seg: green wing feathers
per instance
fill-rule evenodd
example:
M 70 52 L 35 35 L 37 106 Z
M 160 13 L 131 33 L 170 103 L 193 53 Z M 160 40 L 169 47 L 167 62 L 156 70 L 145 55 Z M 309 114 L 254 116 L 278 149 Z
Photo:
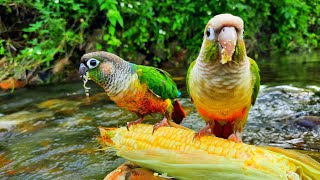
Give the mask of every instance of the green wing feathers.
M 253 90 L 251 104 L 254 105 L 260 89 L 260 78 L 259 69 L 257 64 L 253 59 L 249 58 L 250 62 L 250 70 L 252 74 L 253 82 Z
M 141 84 L 145 83 L 148 87 L 150 91 L 151 91 L 158 96 L 159 96 L 163 99 L 174 99 L 180 96 L 181 93 L 179 92 L 175 83 L 171 78 L 169 74 L 165 71 L 160 69 L 148 66 L 136 65 L 133 68 L 134 70 L 138 75 Z
M 186 79 L 186 83 L 187 91 L 190 97 L 191 97 L 190 94 L 189 88 L 190 89 L 189 85 L 189 81 L 191 70 L 192 70 L 194 66 L 196 61 L 194 59 L 193 63 L 192 61 L 188 69 Z

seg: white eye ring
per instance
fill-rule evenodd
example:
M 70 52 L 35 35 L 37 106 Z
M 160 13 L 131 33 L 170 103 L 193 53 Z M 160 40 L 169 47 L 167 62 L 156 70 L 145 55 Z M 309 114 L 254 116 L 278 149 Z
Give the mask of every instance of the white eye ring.
M 96 59 L 92 58 L 88 60 L 87 63 L 86 63 L 90 70 L 91 69 L 92 69 L 98 66 L 100 62 Z
M 213 40 L 215 36 L 214 30 L 210 27 L 208 27 L 206 31 L 206 36 L 208 40 Z

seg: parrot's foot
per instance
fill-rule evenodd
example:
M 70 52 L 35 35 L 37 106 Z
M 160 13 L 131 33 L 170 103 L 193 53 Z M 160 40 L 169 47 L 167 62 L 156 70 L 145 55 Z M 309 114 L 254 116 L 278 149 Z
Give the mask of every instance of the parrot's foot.
M 142 118 L 140 118 L 134 121 L 128 122 L 127 123 L 127 129 L 129 130 L 132 125 L 134 125 L 142 123 L 142 121 L 145 119 Z
M 209 135 L 213 135 L 212 131 L 211 130 L 212 128 L 210 124 L 206 124 L 208 125 L 204 128 L 200 130 L 196 133 L 195 134 L 193 138 L 194 139 L 199 139 L 204 136 Z
M 242 140 L 241 136 L 239 132 L 236 132 L 232 134 L 227 138 L 230 140 L 234 142 L 238 143 L 242 142 Z
M 169 126 L 168 121 L 168 119 L 167 118 L 163 118 L 159 123 L 157 123 L 154 125 L 152 135 L 155 131 L 156 130 L 161 127 L 165 126 Z

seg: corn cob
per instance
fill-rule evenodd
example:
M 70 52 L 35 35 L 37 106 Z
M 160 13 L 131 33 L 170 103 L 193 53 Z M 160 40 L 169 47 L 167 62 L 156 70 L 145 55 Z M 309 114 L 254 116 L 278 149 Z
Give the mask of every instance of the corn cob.
M 218 178 L 230 179 L 316 179 L 320 177 L 320 164 L 305 155 L 293 151 L 289 157 L 285 155 L 287 151 L 274 148 L 268 149 L 242 143 L 235 143 L 228 140 L 210 136 L 205 136 L 198 139 L 193 139 L 195 131 L 171 127 L 164 127 L 160 128 L 152 134 L 153 127 L 151 125 L 139 124 L 131 127 L 129 131 L 124 127 L 120 128 L 100 128 L 101 138 L 103 143 L 114 148 L 118 155 L 135 163 L 142 167 L 151 169 L 157 172 L 165 173 L 178 179 L 197 179 L 201 178 L 208 179 L 220 179 Z M 303 157 L 304 160 L 297 160 L 297 157 Z

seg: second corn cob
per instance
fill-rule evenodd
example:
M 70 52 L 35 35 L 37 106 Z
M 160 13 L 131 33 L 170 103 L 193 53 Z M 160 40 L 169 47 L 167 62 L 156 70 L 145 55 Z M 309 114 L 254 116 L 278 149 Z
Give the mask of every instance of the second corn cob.
M 152 134 L 152 125 L 139 124 L 139 125 L 131 127 L 129 131 L 125 128 L 100 128 L 100 132 L 104 143 L 116 149 L 119 155 L 143 167 L 148 168 L 161 173 L 166 173 L 171 176 L 181 179 L 205 178 L 212 177 L 212 179 L 220 178 L 229 179 L 243 178 L 248 179 L 263 179 L 267 178 L 278 179 L 313 179 L 320 176 L 320 170 L 316 167 L 320 163 L 314 162 L 309 165 L 302 162 L 297 162 L 283 154 L 275 152 L 258 147 L 241 143 L 236 143 L 223 139 L 210 136 L 206 136 L 199 139 L 193 139 L 194 131 L 170 127 L 164 127 L 159 129 Z

